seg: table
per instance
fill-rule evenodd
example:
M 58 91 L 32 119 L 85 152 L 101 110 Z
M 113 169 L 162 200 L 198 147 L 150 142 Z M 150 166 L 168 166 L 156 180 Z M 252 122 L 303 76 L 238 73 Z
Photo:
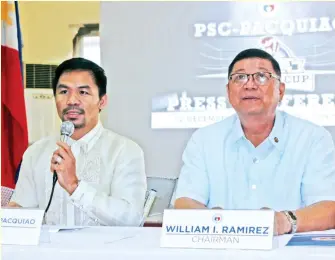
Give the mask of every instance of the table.
M 95 259 L 102 260 L 106 259 L 121 260 L 137 259 L 156 260 L 181 260 L 190 259 L 194 260 L 215 259 L 262 260 L 266 259 L 277 260 L 295 260 L 299 259 L 308 260 L 335 260 L 335 247 L 284 247 L 275 249 L 270 251 L 248 250 L 213 250 L 191 249 L 180 249 L 160 248 L 160 236 L 161 228 L 113 227 L 91 227 L 73 231 L 62 231 L 55 233 L 49 233 L 51 227 L 45 227 L 41 233 L 41 243 L 37 246 L 24 246 L 2 245 L 2 260 L 35 260 L 39 259 L 62 260 L 73 260 L 78 259 L 82 260 Z M 335 233 L 335 229 L 326 233 Z

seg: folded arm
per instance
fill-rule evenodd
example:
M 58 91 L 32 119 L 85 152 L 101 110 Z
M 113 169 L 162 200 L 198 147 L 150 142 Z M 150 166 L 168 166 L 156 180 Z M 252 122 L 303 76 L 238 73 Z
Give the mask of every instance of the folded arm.
M 293 211 L 297 217 L 297 232 L 321 231 L 335 228 L 335 150 L 332 138 L 329 132 L 325 130 L 316 132 L 318 136 L 312 146 L 311 150 L 302 180 L 301 187 L 301 194 L 304 206 L 300 209 Z M 282 232 L 283 233 L 291 232 L 291 226 L 287 224 L 287 217 L 280 213 L 279 219 L 282 219 L 281 223 L 285 223 L 280 226 L 286 226 Z
M 298 222 L 298 232 L 304 232 L 318 230 L 323 230 L 335 228 L 335 150 L 332 138 L 328 131 L 324 130 L 320 134 L 319 138 L 316 138 L 309 157 L 309 162 L 306 167 L 301 186 L 303 200 L 306 207 L 296 211 Z
M 184 163 L 179 176 L 176 192 L 176 199 L 173 206 L 177 209 L 206 209 L 209 197 L 209 183 L 207 171 L 206 166 L 204 160 L 204 154 L 202 142 L 197 138 L 196 133 L 191 137 L 188 143 L 183 154 L 183 163 Z
M 305 208 L 295 211 L 297 218 L 297 232 L 321 231 L 331 229 L 335 229 L 335 201 L 321 201 Z

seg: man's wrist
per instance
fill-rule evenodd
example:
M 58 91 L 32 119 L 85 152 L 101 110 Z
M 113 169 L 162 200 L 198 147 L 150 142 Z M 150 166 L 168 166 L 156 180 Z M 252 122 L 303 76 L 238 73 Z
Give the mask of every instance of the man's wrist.
M 283 211 L 284 214 L 287 220 L 288 225 L 287 232 L 285 233 L 292 234 L 296 233 L 297 229 L 297 218 L 294 212 L 290 211 Z
M 71 184 L 68 190 L 69 195 L 71 196 L 75 190 L 76 190 L 79 185 L 79 180 L 77 180 L 72 184 Z

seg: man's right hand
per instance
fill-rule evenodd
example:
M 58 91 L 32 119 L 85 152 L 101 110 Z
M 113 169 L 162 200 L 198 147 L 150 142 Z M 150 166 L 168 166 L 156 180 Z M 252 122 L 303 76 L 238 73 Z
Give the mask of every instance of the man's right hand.
M 6 207 L 19 208 L 23 207 L 15 202 L 9 202 Z

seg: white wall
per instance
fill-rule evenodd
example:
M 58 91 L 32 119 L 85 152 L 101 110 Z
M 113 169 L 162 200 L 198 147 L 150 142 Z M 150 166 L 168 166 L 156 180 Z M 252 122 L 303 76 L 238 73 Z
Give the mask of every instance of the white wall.
M 54 134 L 58 133 L 60 128 L 60 120 L 58 116 L 53 96 L 52 89 L 25 89 L 25 98 L 27 118 L 28 128 L 28 133 L 29 143 L 33 143 L 41 138 Z

